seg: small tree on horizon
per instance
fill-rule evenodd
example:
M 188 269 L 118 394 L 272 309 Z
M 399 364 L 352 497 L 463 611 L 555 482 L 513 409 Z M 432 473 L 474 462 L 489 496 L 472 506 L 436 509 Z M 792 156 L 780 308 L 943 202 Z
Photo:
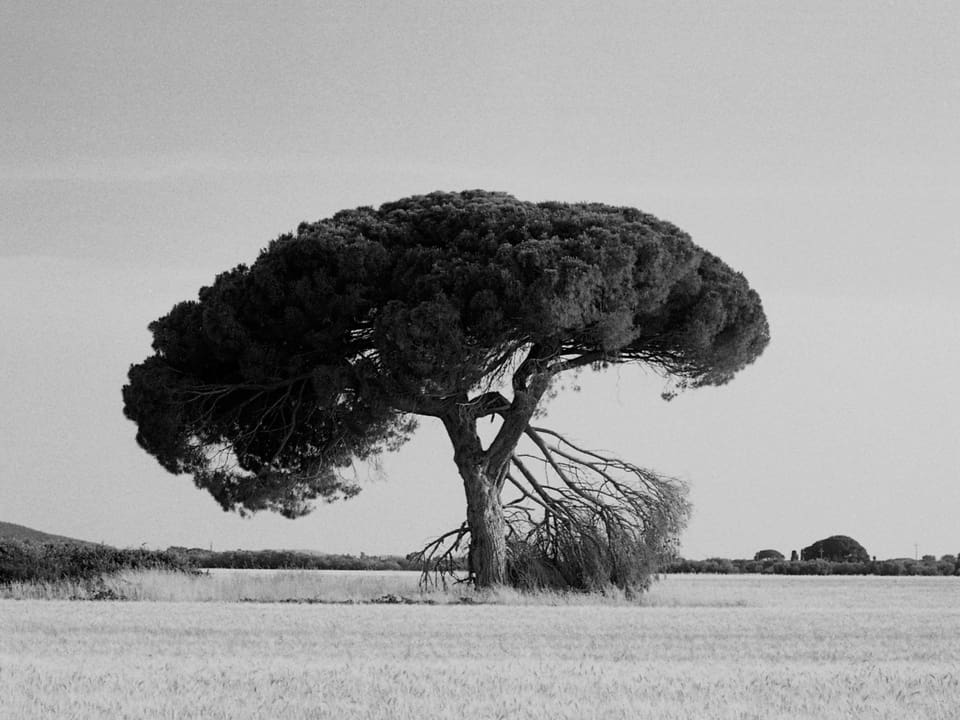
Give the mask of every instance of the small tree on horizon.
M 754 561 L 771 560 L 784 560 L 786 556 L 774 549 L 763 549 L 754 554 Z
M 353 463 L 399 448 L 414 430 L 417 417 L 437 418 L 446 430 L 466 496 L 465 523 L 424 550 L 428 560 L 444 559 L 467 540 L 470 577 L 481 588 L 542 574 L 542 581 L 589 587 L 607 581 L 628 588 L 645 582 L 635 573 L 638 562 L 669 549 L 690 513 L 682 484 L 622 460 L 581 447 L 533 421 L 561 374 L 633 361 L 651 367 L 681 388 L 724 384 L 765 349 L 770 336 L 759 298 L 744 279 L 674 226 L 634 209 L 595 204 L 527 203 L 501 193 L 470 191 L 416 196 L 374 208 L 344 211 L 272 241 L 252 266 L 239 265 L 150 325 L 154 354 L 130 369 L 123 412 L 138 425 L 137 442 L 170 472 L 189 474 L 226 509 L 244 513 L 270 509 L 291 518 L 307 513 L 316 499 L 350 498 L 360 489 L 344 471 Z M 482 419 L 496 420 L 492 439 L 484 445 L 477 428 Z
M 801 551 L 801 560 L 813 560 L 822 559 L 834 562 L 870 562 L 870 555 L 862 545 L 851 537 L 842 535 L 834 535 L 816 542 Z

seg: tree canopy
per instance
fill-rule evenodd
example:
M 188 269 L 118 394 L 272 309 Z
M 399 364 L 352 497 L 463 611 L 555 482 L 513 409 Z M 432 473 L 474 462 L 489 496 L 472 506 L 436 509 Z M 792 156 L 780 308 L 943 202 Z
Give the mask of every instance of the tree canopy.
M 770 337 L 759 297 L 742 277 L 671 224 L 634 209 L 591 203 L 523 202 L 503 193 L 476 191 L 415 196 L 380 206 L 343 211 L 273 240 L 251 266 L 242 265 L 222 274 L 194 300 L 182 302 L 151 325 L 154 355 L 131 367 L 124 393 L 125 415 L 138 424 L 137 442 L 170 472 L 188 473 L 225 508 L 248 512 L 271 508 L 293 518 L 308 511 L 313 500 L 353 496 L 359 487 L 343 470 L 355 462 L 398 447 L 413 432 L 415 415 L 442 417 L 450 433 L 462 422 L 493 414 L 502 418 L 501 432 L 482 456 L 500 477 L 552 377 L 570 369 L 640 361 L 688 387 L 724 384 L 762 352 Z

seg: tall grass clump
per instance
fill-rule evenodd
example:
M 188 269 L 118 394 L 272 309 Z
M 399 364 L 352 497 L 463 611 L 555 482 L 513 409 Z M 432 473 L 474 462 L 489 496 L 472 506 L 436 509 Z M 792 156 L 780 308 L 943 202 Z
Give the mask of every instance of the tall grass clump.
M 337 571 L 279 571 L 262 573 L 254 571 L 214 571 L 189 574 L 158 570 L 127 571 L 107 580 L 107 585 L 121 597 L 130 600 L 154 601 L 356 604 L 497 605 L 540 605 L 621 604 L 628 602 L 622 593 L 613 589 L 603 595 L 550 590 L 521 591 L 508 587 L 478 590 L 468 583 L 451 583 L 445 588 L 424 589 L 418 582 L 420 574 L 413 572 Z
M 593 593 L 607 594 L 615 590 L 630 597 L 648 590 L 657 570 L 656 556 L 647 545 L 628 535 L 619 536 L 604 532 L 596 528 L 580 527 L 576 531 L 535 534 L 527 538 L 508 540 L 507 572 L 509 585 L 520 591 L 538 593 L 543 591 Z

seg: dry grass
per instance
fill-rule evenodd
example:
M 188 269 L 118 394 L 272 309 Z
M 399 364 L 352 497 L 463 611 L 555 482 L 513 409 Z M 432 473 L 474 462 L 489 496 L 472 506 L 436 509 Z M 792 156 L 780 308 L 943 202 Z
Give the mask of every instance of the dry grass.
M 265 602 L 358 603 L 376 601 L 387 595 L 410 602 L 430 604 L 472 603 L 521 605 L 623 604 L 628 601 L 615 588 L 605 596 L 575 593 L 542 592 L 530 595 L 507 589 L 478 593 L 466 584 L 450 584 L 445 588 L 420 589 L 418 572 L 388 571 L 215 570 L 193 575 L 173 571 L 153 570 L 136 570 L 124 572 L 96 583 L 61 582 L 57 583 L 15 583 L 0 587 L 0 598 L 50 600 L 113 598 L 138 601 L 182 602 Z
M 952 578 L 762 578 L 669 578 L 657 585 L 645 605 L 467 606 L 310 605 L 207 602 L 128 602 L 0 601 L 0 718 L 113 718 L 134 717 L 207 718 L 509 718 L 837 718 L 960 718 L 960 606 L 960 584 Z
M 634 603 L 614 589 L 606 595 L 547 592 L 525 594 L 506 589 L 478 594 L 465 584 L 451 584 L 447 588 L 423 591 L 418 587 L 419 572 L 388 571 L 212 570 L 196 575 L 160 570 L 133 570 L 105 579 L 102 584 L 67 581 L 56 583 L 16 583 L 0 586 L 0 599 L 96 599 L 105 595 L 134 601 L 188 602 L 274 602 L 361 603 L 392 595 L 421 603 L 443 604 L 467 602 L 518 605 L 643 605 L 649 607 L 756 607 L 787 609 L 854 607 L 862 609 L 908 606 L 918 609 L 936 609 L 943 606 L 943 589 L 958 586 L 956 578 L 924 577 L 835 576 L 719 575 L 664 576 Z

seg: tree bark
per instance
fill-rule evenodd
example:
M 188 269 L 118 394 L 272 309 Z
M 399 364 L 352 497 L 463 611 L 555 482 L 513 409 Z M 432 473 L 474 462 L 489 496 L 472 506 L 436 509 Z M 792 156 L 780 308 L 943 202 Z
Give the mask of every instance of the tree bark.
M 452 412 L 442 418 L 454 449 L 454 459 L 463 482 L 467 505 L 467 524 L 470 531 L 470 544 L 468 556 L 468 567 L 471 578 L 477 588 L 485 588 L 503 584 L 506 580 L 506 526 L 500 496 L 503 484 L 502 471 L 493 476 L 488 473 L 485 454 L 476 431 L 475 420 L 471 415 Z
M 477 467 L 472 473 L 468 468 L 461 468 L 467 502 L 467 521 L 470 532 L 470 544 L 468 558 L 468 566 L 476 588 L 486 588 L 504 584 L 506 580 L 506 526 L 500 497 L 501 489 L 496 482 L 491 482 Z

